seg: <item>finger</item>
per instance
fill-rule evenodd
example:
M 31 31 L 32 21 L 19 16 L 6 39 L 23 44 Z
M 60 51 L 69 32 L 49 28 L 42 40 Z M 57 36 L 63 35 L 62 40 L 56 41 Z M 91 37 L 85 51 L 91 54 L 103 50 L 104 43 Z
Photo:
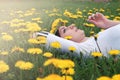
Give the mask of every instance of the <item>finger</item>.
M 96 12 L 97 16 L 103 16 L 103 14 L 98 12 Z
M 88 18 L 89 20 L 92 19 L 90 15 Z
M 94 20 L 95 18 L 95 14 L 93 14 L 87 18 L 90 20 Z
M 95 14 L 93 14 L 91 15 L 92 19 L 95 19 Z
M 89 20 L 89 22 L 95 24 L 96 26 L 96 21 L 92 20 Z
M 98 17 L 99 16 L 99 12 L 96 12 L 95 17 Z
M 96 15 L 94 14 L 90 15 L 93 17 Z

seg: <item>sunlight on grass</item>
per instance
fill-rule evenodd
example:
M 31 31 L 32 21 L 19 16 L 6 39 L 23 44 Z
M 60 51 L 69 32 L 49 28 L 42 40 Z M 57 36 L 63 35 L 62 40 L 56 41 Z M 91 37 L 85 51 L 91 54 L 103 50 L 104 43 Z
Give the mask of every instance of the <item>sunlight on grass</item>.
M 33 33 L 39 31 L 48 31 L 52 33 L 54 33 L 58 25 L 64 25 L 69 26 L 67 25 L 73 24 L 77 26 L 80 28 L 85 30 L 87 36 L 91 36 L 91 34 L 93 34 L 97 33 L 101 30 L 86 21 L 87 17 L 93 13 L 98 12 L 104 13 L 106 17 L 113 20 L 117 20 L 120 21 L 120 10 L 119 1 L 118 3 L 114 3 L 112 2 L 105 5 L 107 7 L 102 6 L 106 3 L 99 3 L 83 1 L 72 1 L 64 0 L 60 1 L 50 0 L 52 1 L 46 0 L 43 1 L 39 0 L 35 0 L 37 1 L 31 0 L 19 0 L 11 1 L 7 0 L 5 1 L 1 1 L 0 4 L 0 59 L 0 80 L 51 80 L 53 77 L 54 79 L 55 80 L 101 80 L 106 78 L 109 79 L 114 79 L 112 80 L 119 78 L 120 70 L 119 72 L 120 66 L 119 68 L 120 63 L 119 50 L 112 50 L 109 52 L 110 58 L 107 58 L 100 53 L 96 52 L 95 52 L 87 58 L 83 57 L 81 52 L 81 56 L 76 57 L 71 55 L 72 54 L 77 54 L 73 51 L 76 49 L 72 46 L 71 45 L 68 49 L 72 52 L 68 53 L 64 53 L 58 50 L 62 47 L 59 43 L 55 42 L 56 43 L 51 43 L 52 48 L 47 49 L 45 45 L 46 43 L 46 37 L 40 36 L 39 35 L 36 39 L 31 38 Z M 71 36 L 67 36 L 66 39 L 71 39 Z M 108 5 L 110 4 L 111 6 Z

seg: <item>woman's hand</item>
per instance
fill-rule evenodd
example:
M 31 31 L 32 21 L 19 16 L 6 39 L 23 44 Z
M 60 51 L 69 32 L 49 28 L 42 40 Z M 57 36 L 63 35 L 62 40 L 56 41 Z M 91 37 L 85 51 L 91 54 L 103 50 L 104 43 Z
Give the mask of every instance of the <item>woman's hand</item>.
M 103 14 L 97 12 L 96 14 L 92 14 L 92 15 L 88 17 L 88 22 L 90 22 L 94 24 L 98 27 L 106 29 L 109 24 L 108 25 L 109 21 Z

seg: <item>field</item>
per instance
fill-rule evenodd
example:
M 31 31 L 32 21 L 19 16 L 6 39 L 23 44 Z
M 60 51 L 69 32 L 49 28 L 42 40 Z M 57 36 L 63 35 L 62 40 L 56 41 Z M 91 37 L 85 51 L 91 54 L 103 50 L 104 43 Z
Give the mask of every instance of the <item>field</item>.
M 85 30 L 85 34 L 90 37 L 91 36 L 98 33 L 101 29 L 92 24 L 88 22 L 87 21 L 88 16 L 94 13 L 98 12 L 102 13 L 108 18 L 112 20 L 116 20 L 120 21 L 120 1 L 114 0 L 116 1 L 104 2 L 96 2 L 85 0 L 11 0 L 13 1 L 6 0 L 2 1 L 2 0 L 0 2 L 0 80 L 119 80 L 120 78 L 120 56 L 117 54 L 120 54 L 119 50 L 114 50 L 113 54 L 109 54 L 109 52 L 107 53 L 111 56 L 110 57 L 90 55 L 90 57 L 84 57 L 81 52 L 79 57 L 74 56 L 74 54 L 76 54 L 72 48 L 69 53 L 64 53 L 59 50 L 61 47 L 59 43 L 53 43 L 50 48 L 47 49 L 45 45 L 46 43 L 46 37 L 40 36 L 35 39 L 31 38 L 33 33 L 39 31 L 47 31 L 51 33 L 54 33 L 58 25 L 59 26 L 64 25 L 69 26 L 70 24 L 74 24 L 79 28 Z

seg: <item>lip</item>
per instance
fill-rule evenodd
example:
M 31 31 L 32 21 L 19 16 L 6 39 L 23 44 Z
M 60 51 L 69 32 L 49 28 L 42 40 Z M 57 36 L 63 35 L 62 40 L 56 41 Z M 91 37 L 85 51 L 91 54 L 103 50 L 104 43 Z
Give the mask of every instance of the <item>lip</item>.
M 75 31 L 77 32 L 78 30 L 76 27 Z

